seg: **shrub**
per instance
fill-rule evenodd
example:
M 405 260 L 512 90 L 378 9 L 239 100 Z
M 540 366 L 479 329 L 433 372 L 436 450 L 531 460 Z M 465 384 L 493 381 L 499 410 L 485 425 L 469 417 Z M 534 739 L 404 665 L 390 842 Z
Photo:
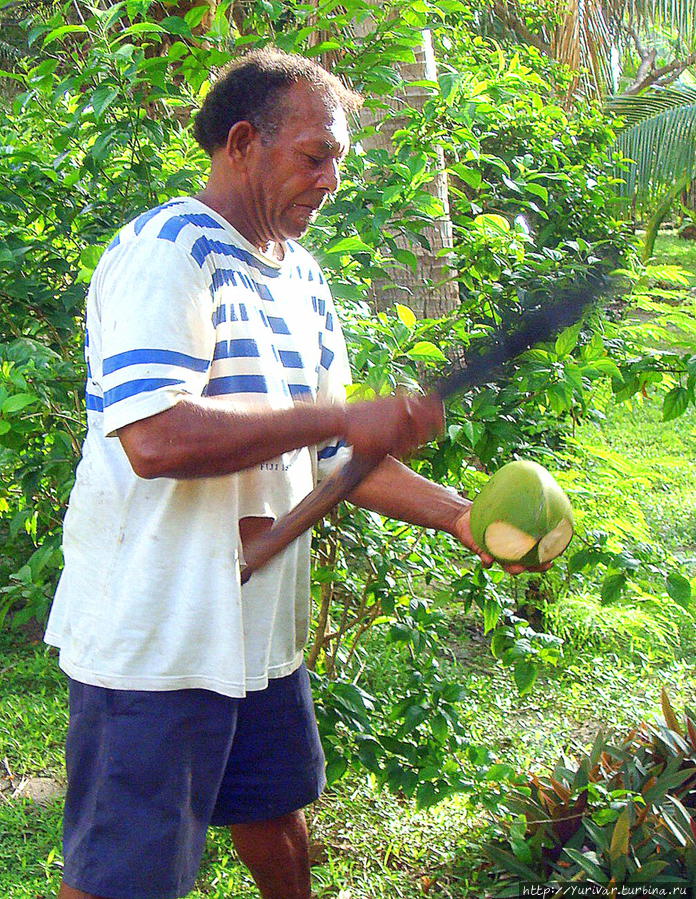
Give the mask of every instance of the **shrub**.
M 696 881 L 696 716 L 687 709 L 681 724 L 663 690 L 662 701 L 664 719 L 642 723 L 617 743 L 607 742 L 603 734 L 598 735 L 591 749 L 577 759 L 562 758 L 551 772 L 532 776 L 524 788 L 513 791 L 505 803 L 508 819 L 500 831 L 501 841 L 487 847 L 492 874 L 501 890 L 495 896 L 516 896 L 520 880 L 536 883 L 586 883 L 614 887 L 625 885 L 652 884 L 657 880 L 692 887 Z M 516 884 L 506 889 L 512 878 Z

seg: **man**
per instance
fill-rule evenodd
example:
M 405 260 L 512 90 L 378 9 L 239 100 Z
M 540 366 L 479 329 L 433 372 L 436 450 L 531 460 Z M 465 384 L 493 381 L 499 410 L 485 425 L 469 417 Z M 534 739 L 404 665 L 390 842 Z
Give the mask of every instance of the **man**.
M 266 50 L 240 59 L 212 89 L 196 121 L 196 137 L 212 158 L 209 183 L 197 197 L 172 200 L 123 227 L 103 256 L 90 287 L 87 316 L 88 433 L 65 523 L 65 568 L 49 620 L 46 641 L 60 647 L 60 664 L 70 677 L 71 719 L 66 752 L 68 782 L 64 826 L 65 869 L 59 899 L 170 899 L 192 890 L 209 823 L 227 826 L 264 899 L 308 899 L 310 892 L 307 833 L 302 808 L 318 796 L 324 786 L 323 761 L 302 656 L 309 620 L 309 534 L 296 541 L 241 588 L 238 580 L 244 545 L 297 503 L 349 450 L 390 456 L 351 496 L 352 501 L 391 516 L 452 533 L 477 553 L 468 526 L 468 502 L 416 475 L 397 461 L 442 429 L 442 409 L 432 397 L 391 397 L 343 406 L 343 388 L 349 376 L 342 337 L 325 280 L 311 256 L 295 243 L 339 184 L 338 166 L 349 148 L 345 110 L 355 109 L 356 97 L 319 67 L 301 58 Z

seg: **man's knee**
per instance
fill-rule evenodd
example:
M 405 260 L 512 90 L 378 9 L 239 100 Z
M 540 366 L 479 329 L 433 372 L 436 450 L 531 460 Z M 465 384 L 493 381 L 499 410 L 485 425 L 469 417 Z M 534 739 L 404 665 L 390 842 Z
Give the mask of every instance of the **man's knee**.
M 300 810 L 278 818 L 265 821 L 234 825 L 230 828 L 237 851 L 243 863 L 249 868 L 263 896 L 272 899 L 283 897 L 290 899 L 310 899 L 309 841 L 304 813 Z
M 302 809 L 280 817 L 263 821 L 231 825 L 230 829 L 236 848 L 243 860 L 247 863 L 247 859 L 257 859 L 261 864 L 267 857 L 276 864 L 280 857 L 288 857 L 308 858 L 308 835 L 305 817 Z

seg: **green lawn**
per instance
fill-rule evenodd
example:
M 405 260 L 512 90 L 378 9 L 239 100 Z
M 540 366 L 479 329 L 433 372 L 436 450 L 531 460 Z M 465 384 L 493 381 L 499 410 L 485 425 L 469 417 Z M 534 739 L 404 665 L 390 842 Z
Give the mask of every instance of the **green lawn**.
M 659 234 L 656 241 L 654 251 L 654 260 L 660 263 L 678 265 L 689 273 L 691 286 L 696 288 L 696 241 L 680 239 L 675 232 L 664 231 Z

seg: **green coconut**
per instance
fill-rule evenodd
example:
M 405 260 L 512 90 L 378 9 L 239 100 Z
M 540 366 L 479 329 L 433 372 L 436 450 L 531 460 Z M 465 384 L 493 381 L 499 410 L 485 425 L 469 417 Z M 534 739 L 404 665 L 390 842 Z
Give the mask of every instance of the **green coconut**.
M 536 565 L 548 563 L 565 551 L 573 535 L 573 519 L 571 506 L 567 496 L 552 476 L 543 466 L 531 461 L 515 461 L 505 465 L 494 474 L 477 495 L 471 507 L 470 520 L 472 534 L 477 544 L 500 562 Z

